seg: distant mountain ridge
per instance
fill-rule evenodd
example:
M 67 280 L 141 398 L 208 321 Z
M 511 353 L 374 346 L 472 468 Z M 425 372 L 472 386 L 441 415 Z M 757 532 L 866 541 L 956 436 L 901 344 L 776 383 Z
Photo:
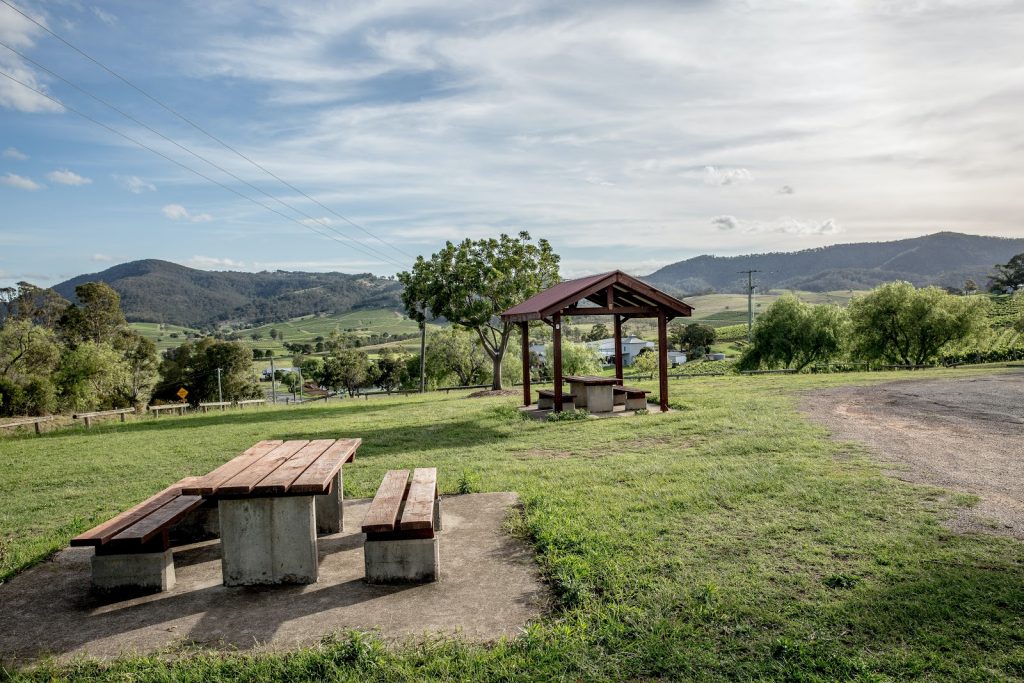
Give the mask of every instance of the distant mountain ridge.
M 727 257 L 704 255 L 668 265 L 642 278 L 652 284 L 677 294 L 692 294 L 708 290 L 723 292 L 745 292 L 746 277 L 738 272 L 756 269 L 755 280 L 760 288 L 824 291 L 872 288 L 882 283 L 902 279 L 919 286 L 930 285 L 962 287 L 966 279 L 972 279 L 983 288 L 995 263 L 1005 263 L 1016 254 L 1024 252 L 1024 239 L 989 237 L 950 232 L 941 232 L 921 237 L 885 242 L 842 244 L 794 252 L 769 253 Z
M 342 313 L 359 308 L 386 308 L 401 310 L 400 294 L 402 287 L 397 281 L 369 274 L 319 273 L 279 271 L 268 272 L 204 271 L 161 260 L 149 259 L 120 264 L 98 273 L 81 275 L 52 287 L 61 295 L 73 302 L 75 286 L 86 282 L 99 281 L 107 283 L 119 293 L 125 316 L 131 322 L 157 322 L 198 327 L 224 322 L 260 323 L 275 322 L 313 313 Z

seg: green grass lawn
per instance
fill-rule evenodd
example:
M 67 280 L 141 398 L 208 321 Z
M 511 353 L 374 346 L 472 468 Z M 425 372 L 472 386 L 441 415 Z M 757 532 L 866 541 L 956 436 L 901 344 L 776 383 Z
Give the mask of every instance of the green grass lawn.
M 955 507 L 971 500 L 889 478 L 854 445 L 833 442 L 795 409 L 801 392 L 819 387 L 907 378 L 890 373 L 706 378 L 671 382 L 673 413 L 549 424 L 521 420 L 514 399 L 432 395 L 111 424 L 91 430 L 0 439 L 0 576 L 8 577 L 66 545 L 68 538 L 186 475 L 203 473 L 260 439 L 359 436 L 365 441 L 354 464 L 346 468 L 345 496 L 369 497 L 390 467 L 438 466 L 442 494 L 454 493 L 462 480 L 480 491 L 519 491 L 524 510 L 509 521 L 511 530 L 527 539 L 555 596 L 554 609 L 514 639 L 480 647 L 450 640 L 390 648 L 363 634 L 339 634 L 319 646 L 284 654 L 198 653 L 178 659 L 130 658 L 103 665 L 86 661 L 23 673 L 39 680 L 61 677 L 139 681 L 146 680 L 590 680 L 1020 680 L 1024 675 L 1024 554 L 1020 543 L 1000 538 L 950 533 L 940 522 Z M 931 370 L 926 378 L 960 377 L 985 370 Z

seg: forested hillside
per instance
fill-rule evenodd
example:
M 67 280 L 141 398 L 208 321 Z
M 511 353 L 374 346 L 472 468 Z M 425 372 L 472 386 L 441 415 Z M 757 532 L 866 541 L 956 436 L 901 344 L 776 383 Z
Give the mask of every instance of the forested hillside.
M 739 271 L 757 269 L 756 281 L 761 288 L 792 289 L 819 292 L 842 290 L 865 290 L 893 280 L 905 280 L 919 286 L 931 284 L 961 288 L 969 278 L 983 288 L 995 264 L 1005 263 L 1016 254 L 1024 252 L 1024 240 L 942 232 L 917 238 L 887 242 L 835 245 L 809 250 L 727 257 L 705 255 L 668 265 L 643 278 L 655 285 L 676 293 L 692 294 L 708 291 L 743 292 L 747 280 Z
M 119 293 L 123 310 L 128 321 L 155 322 L 200 327 L 226 321 L 257 324 L 269 323 L 317 313 L 335 314 L 363 308 L 383 308 L 399 310 L 401 285 L 394 280 L 367 274 L 319 273 L 277 271 L 256 273 L 203 271 L 160 260 L 141 260 L 118 265 L 99 273 L 82 275 L 55 286 L 55 290 L 69 300 L 74 300 L 74 287 L 85 282 L 100 281 L 107 283 Z

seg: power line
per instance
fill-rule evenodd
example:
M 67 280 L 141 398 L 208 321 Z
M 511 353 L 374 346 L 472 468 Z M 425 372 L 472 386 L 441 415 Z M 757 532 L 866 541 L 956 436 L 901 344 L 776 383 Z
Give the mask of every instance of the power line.
M 185 164 L 86 114 L 27 84 L 0 69 L 0 75 L 26 88 L 93 123 L 172 163 L 238 196 L 320 235 L 343 244 L 344 242 L 331 233 L 324 233 L 317 230 L 312 226 L 262 203 L 245 194 L 198 171 Z M 374 255 L 359 249 L 363 254 L 376 259 Z
M 399 267 L 405 265 L 378 250 L 336 230 L 322 219 L 317 218 L 299 209 L 258 187 L 157 130 L 102 98 L 92 93 L 0 40 L 0 45 L 6 48 L 21 58 L 124 117 L 211 166 L 270 199 L 337 234 L 346 240 L 358 244 L 371 251 L 379 257 Z
M 203 128 L 190 119 L 152 95 L 67 40 L 7 0 L 0 1 L 67 46 L 170 113 L 276 180 L 362 232 L 409 258 L 413 258 L 411 255 L 386 241 L 362 226 L 312 197 L 266 168 L 221 139 Z

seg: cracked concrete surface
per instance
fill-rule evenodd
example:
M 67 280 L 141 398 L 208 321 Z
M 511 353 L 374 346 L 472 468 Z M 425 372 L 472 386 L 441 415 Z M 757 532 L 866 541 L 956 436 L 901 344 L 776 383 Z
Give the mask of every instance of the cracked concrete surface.
M 221 585 L 220 545 L 216 540 L 175 548 L 177 585 L 169 592 L 133 597 L 105 598 L 89 593 L 91 548 L 67 548 L 55 557 L 0 586 L 0 660 L 22 666 L 48 654 L 63 660 L 81 654 L 105 659 L 128 653 L 172 652 L 177 648 L 198 646 L 212 649 L 283 650 L 315 643 L 327 634 L 350 629 L 375 630 L 391 641 L 443 633 L 478 642 L 517 635 L 525 624 L 542 613 L 550 600 L 529 547 L 503 531 L 504 520 L 517 499 L 514 493 L 491 493 L 446 497 L 443 503 L 444 531 L 440 533 L 441 581 L 422 585 L 372 586 L 363 581 L 363 535 L 359 530 L 370 500 L 345 501 L 346 532 L 319 538 L 319 581 L 314 585 L 228 588 Z

